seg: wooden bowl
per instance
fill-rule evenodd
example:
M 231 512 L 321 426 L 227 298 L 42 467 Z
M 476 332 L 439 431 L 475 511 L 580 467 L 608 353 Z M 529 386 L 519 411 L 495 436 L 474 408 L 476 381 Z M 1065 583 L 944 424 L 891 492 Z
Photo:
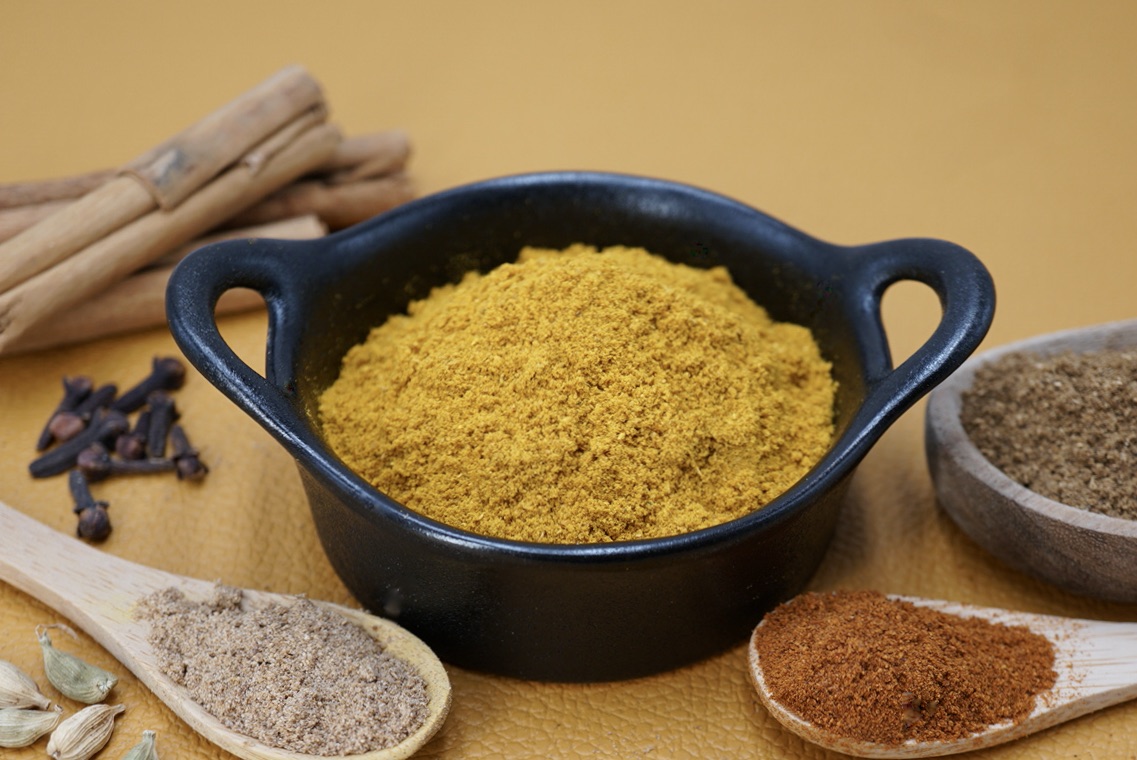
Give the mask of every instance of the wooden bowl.
M 971 358 L 930 394 L 926 414 L 926 451 L 938 501 L 958 526 L 978 544 L 1009 565 L 1074 593 L 1115 601 L 1137 603 L 1137 520 L 1112 517 L 1059 503 L 1023 487 L 987 460 L 969 439 L 961 422 L 962 395 L 971 387 L 977 369 L 1011 352 L 1029 352 L 1044 356 L 1137 348 L 1137 319 L 1050 334 L 993 349 Z

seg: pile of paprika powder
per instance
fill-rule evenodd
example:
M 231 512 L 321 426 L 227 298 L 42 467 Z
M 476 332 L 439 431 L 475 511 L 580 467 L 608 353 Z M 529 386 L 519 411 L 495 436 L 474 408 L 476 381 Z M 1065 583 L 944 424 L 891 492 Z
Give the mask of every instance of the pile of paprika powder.
M 1054 645 L 1045 637 L 1027 628 L 942 612 L 869 590 L 802 593 L 767 614 L 752 636 L 752 647 L 758 657 L 769 695 L 795 715 L 838 736 L 885 745 L 898 745 L 910 740 L 921 742 L 951 741 L 973 735 L 992 725 L 1023 720 L 1033 711 L 1037 697 L 1052 688 L 1056 681 Z

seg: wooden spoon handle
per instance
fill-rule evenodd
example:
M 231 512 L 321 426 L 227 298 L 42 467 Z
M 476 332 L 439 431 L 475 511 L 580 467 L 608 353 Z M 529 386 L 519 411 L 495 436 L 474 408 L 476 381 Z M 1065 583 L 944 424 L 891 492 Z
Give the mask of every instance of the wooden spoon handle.
M 134 619 L 133 609 L 139 600 L 156 591 L 175 586 L 191 597 L 208 598 L 216 584 L 145 567 L 112 555 L 56 531 L 0 502 L 0 578 L 58 611 L 102 645 L 195 730 L 233 754 L 248 760 L 307 760 L 310 756 L 270 747 L 231 731 L 161 672 L 148 638 L 149 622 Z M 447 715 L 451 698 L 449 680 L 443 665 L 425 644 L 396 624 L 358 611 L 321 602 L 352 620 L 384 645 L 388 652 L 409 662 L 423 675 L 430 687 L 430 716 L 416 734 L 398 746 L 354 756 L 360 760 L 400 760 L 412 754 L 435 733 Z M 291 598 L 268 592 L 242 590 L 249 603 L 287 602 Z
M 0 579 L 46 604 L 70 620 L 121 659 L 123 653 L 118 641 L 123 632 L 139 626 L 132 618 L 132 608 L 139 599 L 152 592 L 173 585 L 185 586 L 187 579 L 132 563 L 95 548 L 46 526 L 0 501 Z

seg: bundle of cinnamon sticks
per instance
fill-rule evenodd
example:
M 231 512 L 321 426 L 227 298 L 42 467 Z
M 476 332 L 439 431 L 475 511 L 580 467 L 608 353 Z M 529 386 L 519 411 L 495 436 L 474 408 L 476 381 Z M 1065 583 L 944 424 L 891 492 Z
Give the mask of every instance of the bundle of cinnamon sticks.
M 406 133 L 394 130 L 346 138 L 327 119 L 328 108 L 320 87 L 303 68 L 286 68 L 123 167 L 60 179 L 0 185 L 0 355 L 37 350 L 164 324 L 164 293 L 167 276 L 180 257 L 209 241 L 237 237 L 312 238 L 349 226 L 411 199 L 415 193 L 405 168 L 411 151 Z M 218 314 L 260 306 L 260 297 L 248 291 L 232 290 L 218 303 Z

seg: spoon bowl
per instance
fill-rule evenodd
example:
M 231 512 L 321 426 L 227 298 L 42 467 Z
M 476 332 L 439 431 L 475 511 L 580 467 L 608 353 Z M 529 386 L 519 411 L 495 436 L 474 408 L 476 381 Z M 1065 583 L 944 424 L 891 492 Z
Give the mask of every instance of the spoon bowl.
M 761 701 L 775 719 L 795 734 L 824 748 L 859 757 L 882 758 L 917 758 L 950 755 L 998 745 L 1137 697 L 1137 624 L 1087 620 L 1021 612 L 904 596 L 890 596 L 913 604 L 964 617 L 977 617 L 1010 626 L 1024 626 L 1048 639 L 1054 645 L 1056 681 L 1051 689 L 1038 696 L 1033 711 L 1023 720 L 992 725 L 979 733 L 949 741 L 909 741 L 896 745 L 868 742 L 835 733 L 819 727 L 786 708 L 773 697 L 765 681 L 759 652 L 752 636 L 748 652 L 750 676 Z
M 318 757 L 273 747 L 233 731 L 193 700 L 188 693 L 160 670 L 157 657 L 148 640 L 149 622 L 135 617 L 132 611 L 141 599 L 163 589 L 177 588 L 190 600 L 209 599 L 216 584 L 147 567 L 107 554 L 50 528 L 0 502 L 0 579 L 50 606 L 88 634 L 134 674 L 174 712 L 198 733 L 223 749 L 246 760 L 305 760 Z M 411 756 L 437 732 L 449 711 L 451 692 L 448 676 L 440 661 L 422 641 L 391 621 L 335 604 L 317 602 L 354 622 L 383 646 L 386 652 L 410 664 L 426 681 L 429 696 L 428 715 L 421 728 L 402 742 L 389 748 L 348 756 L 353 760 L 400 760 Z M 295 596 L 243 589 L 243 602 L 252 608 L 296 602 Z M 321 760 L 337 760 L 324 755 Z

